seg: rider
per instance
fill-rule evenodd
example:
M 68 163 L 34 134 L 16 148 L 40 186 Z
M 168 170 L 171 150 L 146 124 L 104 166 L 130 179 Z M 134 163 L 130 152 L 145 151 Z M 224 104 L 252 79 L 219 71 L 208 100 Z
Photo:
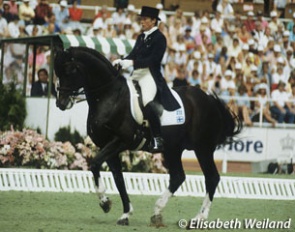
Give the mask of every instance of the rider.
M 148 6 L 143 6 L 141 10 L 141 14 L 139 15 L 141 18 L 140 22 L 143 33 L 138 36 L 134 47 L 128 56 L 123 59 L 114 60 L 113 65 L 120 65 L 123 69 L 127 69 L 132 66 L 135 68 L 131 76 L 133 80 L 137 80 L 142 92 L 142 99 L 144 107 L 143 111 L 144 117 L 148 120 L 153 138 L 151 152 L 155 153 L 158 152 L 162 152 L 164 148 L 164 142 L 162 137 L 159 111 L 155 100 L 161 104 L 166 110 L 171 111 L 178 109 L 180 106 L 173 96 L 161 72 L 161 61 L 166 50 L 166 38 L 159 30 L 157 26 L 159 18 L 159 10 Z

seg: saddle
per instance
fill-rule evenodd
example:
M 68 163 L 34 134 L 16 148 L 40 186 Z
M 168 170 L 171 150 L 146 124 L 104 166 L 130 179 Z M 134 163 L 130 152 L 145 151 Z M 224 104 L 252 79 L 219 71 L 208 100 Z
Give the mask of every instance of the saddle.
M 140 125 L 143 125 L 145 121 L 143 114 L 143 105 L 141 99 L 141 94 L 140 87 L 136 87 L 136 83 L 133 83 L 133 80 L 126 78 L 128 87 L 130 94 L 130 107 L 131 113 L 136 122 Z M 178 102 L 181 107 L 178 109 L 174 111 L 168 111 L 164 109 L 161 107 L 159 108 L 161 117 L 160 118 L 162 127 L 163 126 L 179 125 L 184 124 L 185 120 L 185 113 L 183 103 L 177 92 L 172 89 L 170 89 L 173 95 Z

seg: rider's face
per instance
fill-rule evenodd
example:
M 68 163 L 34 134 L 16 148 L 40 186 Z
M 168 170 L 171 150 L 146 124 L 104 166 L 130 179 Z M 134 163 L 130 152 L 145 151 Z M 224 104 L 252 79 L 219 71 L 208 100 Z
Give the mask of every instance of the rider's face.
M 152 19 L 148 17 L 141 17 L 140 23 L 141 23 L 142 30 L 144 31 L 148 31 L 153 27 L 155 26 L 156 20 L 157 19 Z

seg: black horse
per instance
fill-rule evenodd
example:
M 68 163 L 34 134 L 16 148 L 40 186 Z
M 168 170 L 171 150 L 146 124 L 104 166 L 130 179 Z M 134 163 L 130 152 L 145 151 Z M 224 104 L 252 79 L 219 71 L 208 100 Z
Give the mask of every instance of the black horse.
M 110 210 L 110 200 L 105 195 L 105 189 L 100 179 L 99 169 L 105 160 L 111 170 L 123 204 L 123 214 L 116 223 L 123 225 L 128 225 L 128 219 L 133 210 L 125 186 L 119 157 L 119 153 L 125 150 L 134 150 L 143 138 L 147 139 L 146 145 L 150 138 L 148 130 L 133 119 L 130 110 L 129 92 L 126 81 L 104 56 L 92 49 L 79 47 L 56 52 L 54 66 L 56 74 L 59 79 L 58 95 L 56 103 L 61 110 L 67 109 L 71 103 L 71 99 L 81 93 L 83 87 L 89 107 L 87 126 L 87 132 L 95 144 L 101 149 L 94 159 L 91 167 L 101 206 L 106 213 Z M 230 111 L 216 95 L 208 95 L 199 88 L 190 86 L 175 89 L 182 100 L 185 108 L 186 120 L 184 124 L 175 126 L 163 126 L 162 130 L 165 143 L 164 162 L 169 171 L 170 178 L 169 187 L 156 202 L 153 216 L 151 218 L 151 223 L 157 226 L 163 225 L 161 213 L 169 199 L 185 180 L 185 175 L 181 160 L 183 149 L 194 150 L 205 177 L 206 195 L 202 207 L 195 218 L 207 218 L 213 197 L 220 178 L 219 174 L 214 162 L 213 154 L 217 146 L 232 142 L 234 137 L 242 131 L 241 121 L 235 116 Z

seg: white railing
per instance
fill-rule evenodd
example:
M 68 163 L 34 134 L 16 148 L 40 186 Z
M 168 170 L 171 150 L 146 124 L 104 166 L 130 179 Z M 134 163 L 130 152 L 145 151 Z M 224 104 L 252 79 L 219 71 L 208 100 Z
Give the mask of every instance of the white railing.
M 18 191 L 53 192 L 95 192 L 92 173 L 88 171 L 43 170 L 29 169 L 8 169 L 0 168 L 0 191 L 7 191 L 14 190 Z M 216 192 L 216 197 L 253 199 L 266 199 L 289 200 L 295 200 L 295 179 L 282 179 L 260 178 L 230 177 L 221 177 L 221 181 Z M 139 173 L 124 173 L 126 188 L 129 194 L 144 195 L 160 195 L 166 189 L 169 184 L 169 175 L 165 174 Z M 182 196 L 198 196 L 203 197 L 205 193 L 204 177 L 199 175 L 187 175 L 185 183 L 179 188 L 175 195 Z M 111 172 L 101 172 L 101 176 L 104 184 L 109 194 L 118 194 Z

